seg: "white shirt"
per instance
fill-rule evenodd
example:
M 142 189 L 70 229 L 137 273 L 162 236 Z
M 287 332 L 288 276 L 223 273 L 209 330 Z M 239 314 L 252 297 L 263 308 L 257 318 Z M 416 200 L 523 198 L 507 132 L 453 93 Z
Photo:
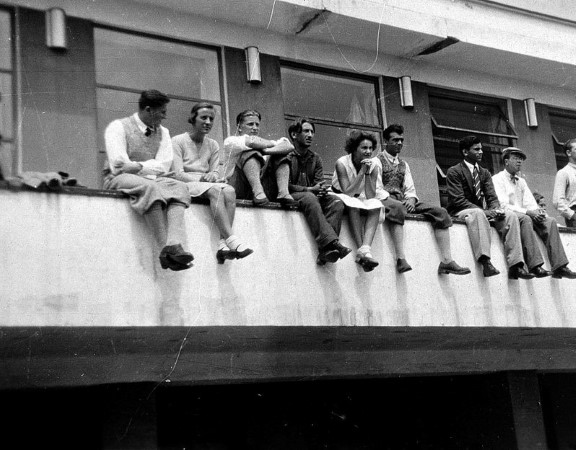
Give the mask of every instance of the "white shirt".
M 576 205 L 576 164 L 569 163 L 557 173 L 555 180 L 553 196 L 553 204 L 564 218 L 572 219 L 575 213 L 571 208 L 572 206 Z
M 529 210 L 536 210 L 540 209 L 533 195 L 526 182 L 523 178 L 516 175 L 517 179 L 515 184 L 511 179 L 511 175 L 507 170 L 503 170 L 492 177 L 493 183 L 501 208 L 525 214 Z
M 404 161 L 406 166 L 406 170 L 404 178 L 403 187 L 403 193 L 405 198 L 413 198 L 418 200 L 413 179 L 410 168 L 408 162 Z M 382 151 L 384 157 L 395 167 L 400 163 L 398 156 L 393 156 L 386 151 Z
M 142 170 L 137 174 L 149 178 L 154 178 L 159 175 L 169 172 L 173 159 L 173 152 L 171 140 L 168 130 L 160 124 L 155 132 L 161 132 L 162 136 L 159 149 L 154 159 L 146 161 L 139 161 L 142 166 Z M 114 167 L 114 163 L 119 160 L 129 162 L 130 160 L 127 154 L 127 144 L 125 130 L 121 120 L 118 119 L 111 122 L 107 127 L 105 131 L 105 143 L 109 166 L 112 174 L 116 175 L 120 172 Z M 142 121 L 136 112 L 133 116 L 139 129 L 144 133 L 148 127 Z

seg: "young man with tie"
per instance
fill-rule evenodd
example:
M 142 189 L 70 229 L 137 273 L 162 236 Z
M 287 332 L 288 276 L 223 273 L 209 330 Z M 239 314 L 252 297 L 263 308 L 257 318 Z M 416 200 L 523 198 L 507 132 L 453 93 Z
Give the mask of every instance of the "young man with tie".
M 447 209 L 450 214 L 465 220 L 475 259 L 482 264 L 484 277 L 492 277 L 500 272 L 491 264 L 490 237 L 490 224 L 492 223 L 503 240 L 505 257 L 509 268 L 507 276 L 511 279 L 533 279 L 534 275 L 526 270 L 523 256 L 519 219 L 513 212 L 502 209 L 495 192 L 490 172 L 479 165 L 483 155 L 481 141 L 475 136 L 467 136 L 459 141 L 459 148 L 464 158 L 462 162 L 448 169 L 447 175 L 448 199 Z

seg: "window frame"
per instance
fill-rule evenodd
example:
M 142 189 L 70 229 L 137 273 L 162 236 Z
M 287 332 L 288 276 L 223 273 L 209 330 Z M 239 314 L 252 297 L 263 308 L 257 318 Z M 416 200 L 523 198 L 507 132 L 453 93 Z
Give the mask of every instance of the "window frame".
M 568 158 L 563 149 L 564 142 L 560 141 L 556 135 L 553 125 L 553 118 L 555 117 L 573 120 L 576 124 L 576 111 L 563 109 L 554 107 L 549 107 L 549 118 L 551 129 L 551 135 L 553 143 L 554 153 L 556 164 L 557 170 L 559 170 L 565 166 L 568 162 Z M 576 138 L 576 135 L 573 137 Z
M 0 68 L 0 73 L 10 76 L 10 84 L 11 92 L 9 94 L 12 98 L 11 110 L 7 113 L 11 114 L 11 124 L 10 137 L 7 137 L 7 131 L 0 129 L 0 147 L 6 144 L 9 145 L 11 162 L 10 167 L 1 167 L 4 178 L 9 176 L 13 173 L 18 172 L 18 158 L 17 151 L 18 135 L 17 114 L 18 108 L 17 81 L 17 47 L 16 24 L 15 9 L 1 4 L 0 11 L 7 13 L 9 15 L 10 33 L 10 69 L 6 69 Z
M 373 85 L 377 119 L 380 125 L 371 125 L 354 122 L 348 122 L 331 119 L 326 117 L 310 116 L 303 114 L 296 114 L 284 110 L 284 117 L 285 121 L 292 121 L 301 117 L 304 117 L 310 120 L 315 124 L 331 126 L 349 129 L 356 129 L 370 132 L 378 135 L 379 144 L 383 142 L 383 133 L 386 124 L 382 102 L 380 100 L 382 97 L 382 88 L 381 77 L 374 75 L 356 74 L 341 70 L 315 66 L 303 63 L 285 60 L 280 60 L 280 72 L 283 67 L 314 74 L 319 74 L 357 81 L 367 82 Z M 324 166 L 324 174 L 326 178 L 331 177 L 335 170 L 327 171 Z M 286 93 L 282 92 L 283 99 Z M 282 84 L 282 79 L 279 83 Z
M 201 98 L 178 95 L 167 93 L 165 94 L 171 99 L 195 103 L 203 101 L 208 101 L 216 106 L 220 106 L 223 133 L 222 140 L 226 139 L 227 121 L 227 109 L 223 60 L 222 47 L 193 42 L 181 39 L 163 36 L 145 32 L 117 27 L 99 23 L 95 23 L 93 29 L 94 34 L 97 29 L 105 30 L 171 43 L 193 47 L 207 50 L 214 51 L 217 57 L 218 82 L 220 97 L 220 101 L 208 100 Z M 139 89 L 122 87 L 95 82 L 96 91 L 99 89 L 105 89 L 136 94 L 140 96 L 141 90 Z M 105 153 L 103 146 L 99 145 L 100 148 L 99 153 Z M 103 129 L 99 123 L 97 129 Z M 96 43 L 94 39 L 94 47 L 96 47 Z

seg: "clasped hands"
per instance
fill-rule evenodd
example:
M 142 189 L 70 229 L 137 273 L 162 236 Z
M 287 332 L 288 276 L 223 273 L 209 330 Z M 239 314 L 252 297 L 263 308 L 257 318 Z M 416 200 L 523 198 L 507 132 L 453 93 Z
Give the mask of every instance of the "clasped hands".
M 322 181 L 313 186 L 308 188 L 308 191 L 312 193 L 318 197 L 323 197 L 327 194 L 328 190 L 326 186 L 324 181 Z

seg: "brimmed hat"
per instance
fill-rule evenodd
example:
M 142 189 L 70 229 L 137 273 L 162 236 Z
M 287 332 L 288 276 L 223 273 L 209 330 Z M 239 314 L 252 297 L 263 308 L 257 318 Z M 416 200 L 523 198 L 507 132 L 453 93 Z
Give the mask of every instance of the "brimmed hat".
M 518 148 L 514 147 L 508 147 L 502 150 L 502 158 L 504 159 L 509 156 L 513 154 L 517 155 L 523 158 L 523 160 L 526 160 L 527 156 L 525 152 L 522 150 Z

